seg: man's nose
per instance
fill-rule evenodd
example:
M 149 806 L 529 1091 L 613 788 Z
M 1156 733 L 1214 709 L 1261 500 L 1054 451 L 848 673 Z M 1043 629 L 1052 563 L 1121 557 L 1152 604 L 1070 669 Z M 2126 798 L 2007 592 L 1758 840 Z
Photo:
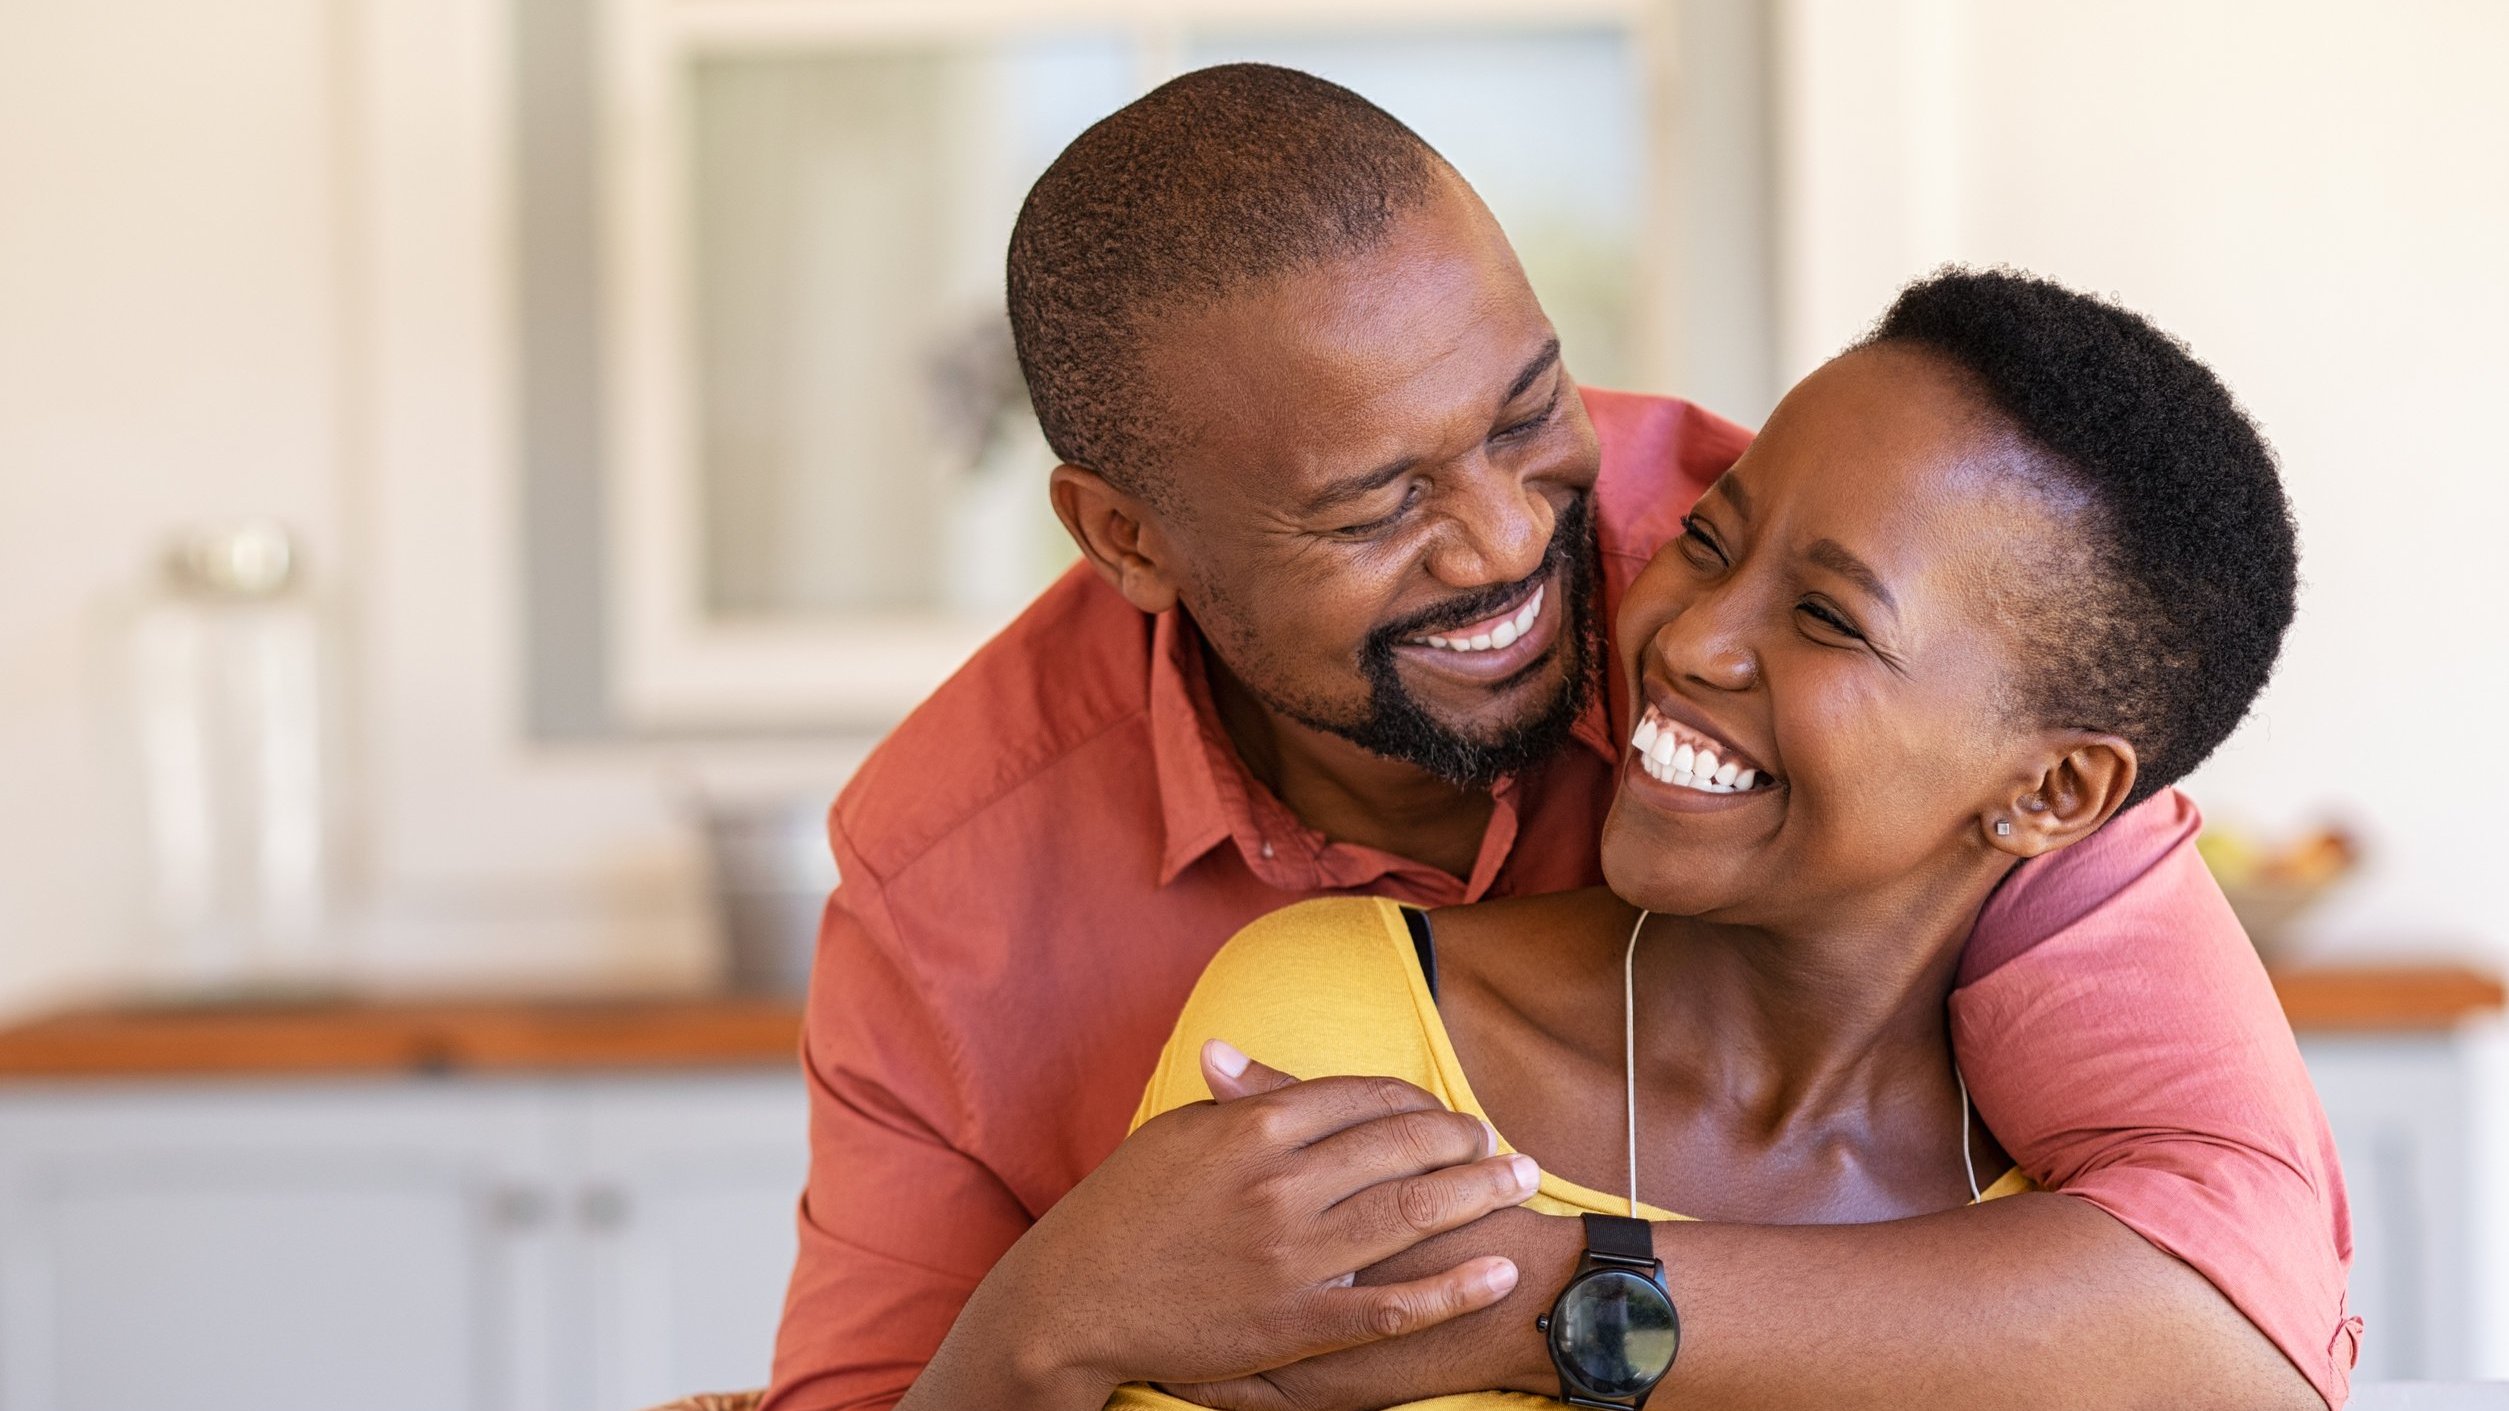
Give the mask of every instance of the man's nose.
M 1517 582 L 1532 576 L 1540 567 L 1553 534 L 1556 513 L 1548 500 L 1528 486 L 1522 477 L 1483 463 L 1455 485 L 1445 510 L 1451 528 L 1431 554 L 1430 570 L 1441 582 L 1459 589 Z

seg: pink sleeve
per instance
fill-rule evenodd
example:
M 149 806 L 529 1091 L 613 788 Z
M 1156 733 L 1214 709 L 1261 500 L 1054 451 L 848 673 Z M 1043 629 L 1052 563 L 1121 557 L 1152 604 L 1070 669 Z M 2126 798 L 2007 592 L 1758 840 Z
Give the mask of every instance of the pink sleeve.
M 2019 1164 L 2039 1184 L 2090 1201 L 2204 1275 L 2289 1357 L 2334 1409 L 2345 1402 L 2361 1324 L 2343 1306 L 2352 1245 L 2344 1188 L 2329 1130 L 2270 981 L 2193 846 L 2200 819 L 2191 801 L 2165 790 L 2070 850 L 2021 866 L 1982 912 L 1950 1008 L 1955 1046 L 1981 1115 Z

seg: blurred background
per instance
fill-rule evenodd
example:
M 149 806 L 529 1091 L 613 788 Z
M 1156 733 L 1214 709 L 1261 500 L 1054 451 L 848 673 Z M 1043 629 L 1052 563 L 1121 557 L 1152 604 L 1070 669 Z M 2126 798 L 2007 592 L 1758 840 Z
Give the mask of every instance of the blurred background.
M 0 0 L 0 1196 L 0 1407 L 617 1407 L 763 1380 L 801 1167 L 794 995 L 828 872 L 818 815 L 878 734 L 1068 561 L 999 309 L 1001 251 L 1025 186 L 1089 122 L 1185 67 L 1255 57 L 1335 77 L 1409 121 L 1475 184 L 1513 237 L 1581 380 L 1685 396 L 1747 423 L 1875 317 L 1899 284 L 1945 259 L 2012 264 L 2121 298 L 2188 340 L 2234 387 L 2277 444 L 2304 535 L 2304 605 L 2276 683 L 2234 742 L 2187 785 L 2215 825 L 2206 850 L 2266 949 L 2342 1143 L 2359 1229 L 2353 1305 L 2371 1320 L 2360 1378 L 2509 1376 L 2509 1063 L 2495 978 L 2509 958 L 2497 724 L 2509 681 L 2499 537 L 2509 486 L 2499 424 L 2509 351 L 2509 6 L 2477 0 L 944 0 Z

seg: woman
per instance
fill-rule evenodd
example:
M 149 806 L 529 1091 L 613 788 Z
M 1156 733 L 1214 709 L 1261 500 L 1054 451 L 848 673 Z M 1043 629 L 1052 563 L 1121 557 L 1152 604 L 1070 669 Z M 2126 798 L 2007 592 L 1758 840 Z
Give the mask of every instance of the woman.
M 1295 1074 L 1391 1073 L 1492 1124 L 1494 1151 L 1538 1157 L 1540 1212 L 1795 1223 L 1890 1220 L 2028 1188 L 1969 1110 L 1947 1034 L 1946 1000 L 1969 925 L 1994 887 L 2018 861 L 2068 846 L 2194 767 L 2233 730 L 2269 673 L 2294 607 L 2295 535 L 2269 452 L 2228 394 L 2183 348 L 2131 313 L 2017 274 L 1950 272 L 1910 287 L 1867 340 L 1805 379 L 1627 594 L 1618 623 L 1630 742 L 1602 850 L 1608 888 L 1421 913 L 1368 897 L 1311 902 L 1256 922 L 1220 952 L 1189 1002 L 1143 1102 L 1141 1118 L 1209 1096 L 1199 1067 L 1206 1042 L 1224 1036 L 1267 1065 Z M 1540 1404 L 1538 1398 L 1480 1392 L 1436 1405 Z M 1164 1392 L 1126 1387 L 1116 1406 L 1177 1406 Z

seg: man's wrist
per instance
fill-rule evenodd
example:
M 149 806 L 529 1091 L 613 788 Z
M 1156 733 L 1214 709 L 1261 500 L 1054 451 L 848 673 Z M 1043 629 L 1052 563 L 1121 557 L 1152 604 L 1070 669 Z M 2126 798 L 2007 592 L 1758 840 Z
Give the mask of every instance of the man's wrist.
M 1534 1321 L 1546 1313 L 1575 1272 L 1584 1247 L 1581 1222 L 1576 1218 L 1537 1214 L 1519 1209 L 1488 1217 L 1495 1222 L 1503 1219 L 1504 1250 L 1520 1269 L 1517 1288 L 1500 1308 L 1508 1313 L 1516 1334 L 1497 1340 L 1504 1359 L 1498 1389 L 1555 1397 L 1561 1381 L 1548 1353 L 1548 1343 Z
M 1094 1362 L 1085 1339 L 1050 1323 L 1057 1302 L 1027 1285 L 1025 1264 L 1015 1248 L 975 1289 L 918 1387 L 940 1369 L 942 1382 L 954 1390 L 949 1405 L 1001 1405 L 1052 1411 L 1101 1407 L 1125 1377 Z

